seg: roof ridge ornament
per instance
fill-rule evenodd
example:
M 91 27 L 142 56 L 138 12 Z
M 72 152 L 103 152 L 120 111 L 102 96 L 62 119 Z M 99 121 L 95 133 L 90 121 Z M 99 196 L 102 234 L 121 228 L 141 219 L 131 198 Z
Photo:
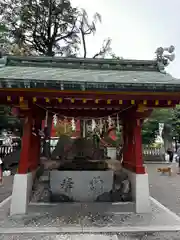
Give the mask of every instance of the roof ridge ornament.
M 174 50 L 175 52 L 175 48 L 172 44 L 170 47 L 166 47 L 166 48 L 161 47 L 157 48 L 155 53 L 156 55 L 156 59 L 158 63 L 158 67 L 160 71 L 160 72 L 165 73 L 165 67 L 167 67 L 170 63 L 170 62 L 174 61 L 175 57 Z

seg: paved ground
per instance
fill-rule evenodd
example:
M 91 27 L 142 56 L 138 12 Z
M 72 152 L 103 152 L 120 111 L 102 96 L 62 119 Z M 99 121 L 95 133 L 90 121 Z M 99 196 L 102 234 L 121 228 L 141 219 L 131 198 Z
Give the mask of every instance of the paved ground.
M 170 177 L 167 175 L 162 175 L 155 170 L 159 167 L 162 167 L 162 164 L 158 165 L 159 164 L 149 164 L 148 167 L 149 178 L 150 188 L 150 193 L 152 197 L 153 197 L 164 205 L 172 211 L 179 215 L 180 215 L 180 175 L 174 174 Z
M 1 202 L 11 195 L 12 191 L 13 176 L 9 176 L 7 177 L 3 177 L 3 183 L 4 184 L 0 185 L 0 202 Z

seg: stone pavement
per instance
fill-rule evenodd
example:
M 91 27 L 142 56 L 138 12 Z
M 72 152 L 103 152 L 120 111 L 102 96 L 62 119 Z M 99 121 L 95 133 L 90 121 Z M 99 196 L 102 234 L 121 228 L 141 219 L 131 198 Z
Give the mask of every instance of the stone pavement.
M 170 177 L 167 175 L 161 175 L 161 173 L 158 173 L 157 170 L 158 167 L 162 167 L 164 166 L 161 164 L 149 164 L 148 167 L 149 180 L 150 188 L 150 192 L 151 196 L 168 208 L 172 211 L 179 215 L 180 215 L 180 175 L 175 174 L 175 173 Z M 168 165 L 163 165 L 165 166 L 167 166 Z
M 12 192 L 13 176 L 12 174 L 11 176 L 3 177 L 3 183 L 4 184 L 0 185 L 0 203 L 8 197 L 11 196 Z

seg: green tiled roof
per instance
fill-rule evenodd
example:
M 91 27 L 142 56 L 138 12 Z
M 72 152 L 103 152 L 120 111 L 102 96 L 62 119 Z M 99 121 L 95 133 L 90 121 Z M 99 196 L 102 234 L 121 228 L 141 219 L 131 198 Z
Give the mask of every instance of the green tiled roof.
M 32 57 L 18 57 L 10 56 L 6 58 L 6 63 L 1 65 L 0 72 L 0 79 L 1 87 L 13 87 L 52 88 L 64 90 L 68 89 L 89 90 L 103 89 L 116 90 L 127 90 L 168 91 L 174 91 L 174 86 L 176 91 L 180 91 L 180 82 L 178 79 L 174 79 L 171 75 L 165 73 L 161 73 L 158 67 L 158 63 L 154 61 L 124 60 L 119 60 L 71 59 L 54 58 Z

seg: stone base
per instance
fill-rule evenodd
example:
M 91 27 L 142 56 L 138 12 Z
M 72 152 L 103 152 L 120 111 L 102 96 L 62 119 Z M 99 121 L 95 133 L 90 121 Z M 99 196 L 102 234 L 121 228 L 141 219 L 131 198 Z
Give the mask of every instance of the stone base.
M 28 205 L 32 190 L 33 183 L 36 172 L 35 170 L 35 172 L 31 172 L 26 174 L 15 174 L 14 179 L 13 186 L 11 203 L 10 210 L 10 215 L 21 214 L 26 214 Z
M 131 182 L 132 190 L 132 197 L 134 202 L 135 200 L 135 207 L 136 213 L 147 213 L 151 212 L 150 200 L 149 197 L 150 197 L 149 188 L 148 174 L 147 173 L 143 174 L 137 174 L 126 169 L 124 169 L 128 174 L 130 182 Z
M 57 195 L 61 196 L 61 197 L 63 201 L 67 201 L 67 196 L 69 200 L 69 201 L 80 202 L 89 202 L 96 201 L 97 198 L 104 193 L 107 192 L 107 193 L 111 191 L 113 186 L 113 171 L 110 170 L 106 171 L 61 171 L 54 170 L 50 171 L 50 185 L 51 193 L 52 197 L 54 195 L 57 200 Z

